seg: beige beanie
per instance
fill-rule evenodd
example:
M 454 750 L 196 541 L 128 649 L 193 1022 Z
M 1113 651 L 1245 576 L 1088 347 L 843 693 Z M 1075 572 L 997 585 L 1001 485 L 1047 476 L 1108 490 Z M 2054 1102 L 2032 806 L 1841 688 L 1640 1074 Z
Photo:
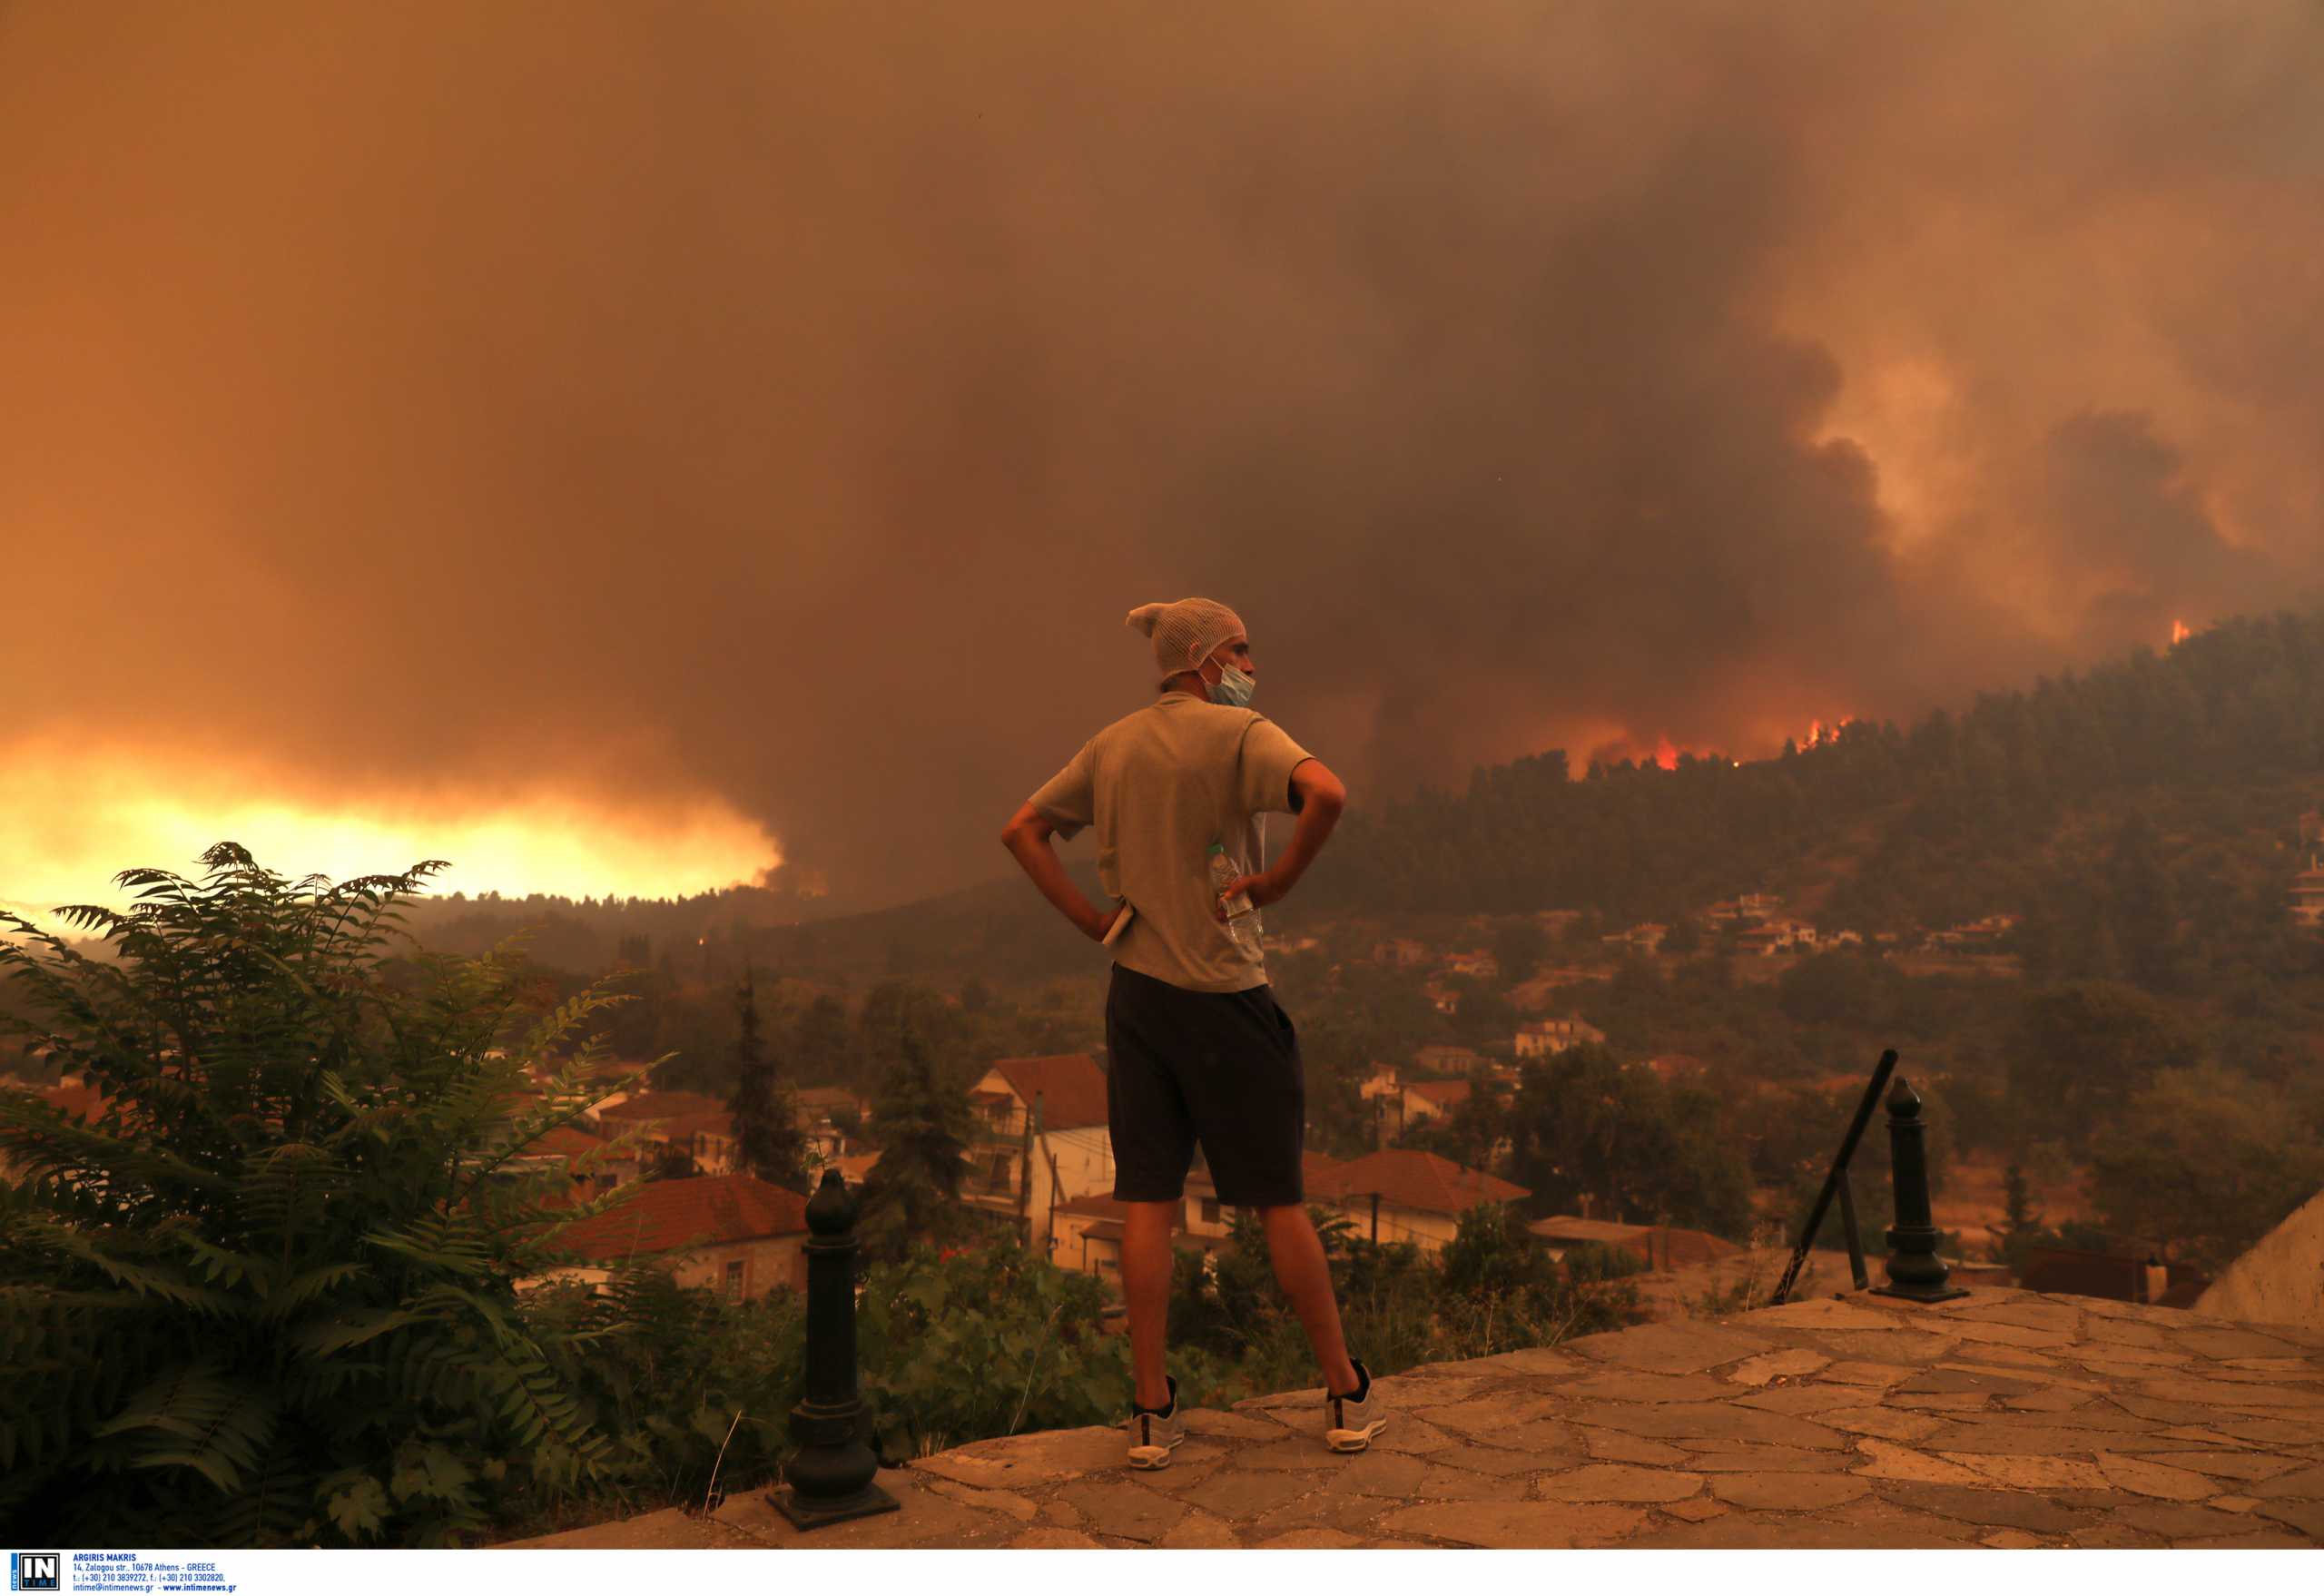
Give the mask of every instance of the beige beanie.
M 1238 616 L 1227 606 L 1206 598 L 1190 597 L 1168 604 L 1156 603 L 1141 606 L 1128 612 L 1125 624 L 1151 636 L 1162 685 L 1177 674 L 1193 670 L 1224 642 L 1236 635 L 1248 635 Z

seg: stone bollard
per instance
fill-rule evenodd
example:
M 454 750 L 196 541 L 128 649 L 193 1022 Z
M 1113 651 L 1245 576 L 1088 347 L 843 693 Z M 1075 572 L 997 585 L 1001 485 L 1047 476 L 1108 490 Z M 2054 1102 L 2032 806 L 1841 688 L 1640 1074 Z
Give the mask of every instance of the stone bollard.
M 799 1528 L 808 1529 L 899 1508 L 898 1501 L 872 1482 L 879 1462 L 866 1441 L 857 1374 L 853 1227 L 859 1205 L 836 1169 L 827 1169 L 805 1212 L 812 1238 L 803 1245 L 808 1262 L 804 1398 L 793 1411 L 791 1433 L 800 1450 L 783 1469 L 787 1486 L 767 1493 L 771 1502 Z
M 1885 1266 L 1887 1282 L 1872 1292 L 1923 1303 L 1934 1303 L 1969 1295 L 1965 1289 L 1947 1286 L 1949 1268 L 1936 1254 L 1941 1234 L 1934 1225 L 1928 1184 L 1921 1098 L 1901 1077 L 1888 1100 L 1896 1223 L 1886 1232 L 1891 1249 Z

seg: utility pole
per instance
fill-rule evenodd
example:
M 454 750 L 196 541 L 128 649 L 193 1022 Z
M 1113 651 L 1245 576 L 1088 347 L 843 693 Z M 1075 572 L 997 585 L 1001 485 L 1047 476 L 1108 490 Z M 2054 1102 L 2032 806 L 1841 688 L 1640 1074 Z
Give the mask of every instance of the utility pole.
M 1033 1169 L 1031 1156 L 1034 1136 L 1034 1125 L 1040 1096 L 1037 1091 L 1033 1105 L 1028 1106 L 1024 1113 L 1020 1144 L 1020 1164 L 1017 1208 L 1021 1239 L 1029 1246 L 1029 1209 Z

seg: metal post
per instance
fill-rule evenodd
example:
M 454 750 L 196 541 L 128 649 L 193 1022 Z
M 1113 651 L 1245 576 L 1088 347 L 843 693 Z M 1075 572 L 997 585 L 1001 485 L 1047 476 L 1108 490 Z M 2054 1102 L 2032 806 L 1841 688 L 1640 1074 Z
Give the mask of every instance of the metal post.
M 1792 1257 L 1770 1301 L 1777 1305 L 1786 1303 L 1812 1247 L 1817 1232 L 1834 1197 L 1842 1193 L 1850 1159 L 1878 1101 L 1880 1093 L 1898 1060 L 1894 1049 L 1883 1051 L 1824 1185 L 1811 1209 Z
M 1949 1267 L 1936 1253 L 1942 1234 L 1933 1225 L 1920 1097 L 1900 1078 L 1888 1102 L 1896 1221 L 1886 1234 L 1892 1250 L 1885 1266 L 1888 1283 L 1872 1292 L 1925 1304 L 1967 1296 L 1966 1289 L 1948 1286 Z
M 864 1437 L 864 1414 L 857 1379 L 854 1223 L 859 1205 L 836 1169 L 826 1169 L 805 1214 L 812 1237 L 803 1246 L 808 1261 L 805 1398 L 792 1411 L 792 1434 L 801 1449 L 783 1469 L 787 1487 L 769 1492 L 769 1500 L 794 1524 L 803 1530 L 899 1508 L 897 1500 L 872 1482 L 879 1463 Z
M 1861 1237 L 1860 1225 L 1853 1199 L 1852 1187 L 1847 1172 L 1842 1171 L 1838 1193 L 1853 1282 L 1856 1288 L 1860 1291 L 1868 1289 L 1869 1282 Z

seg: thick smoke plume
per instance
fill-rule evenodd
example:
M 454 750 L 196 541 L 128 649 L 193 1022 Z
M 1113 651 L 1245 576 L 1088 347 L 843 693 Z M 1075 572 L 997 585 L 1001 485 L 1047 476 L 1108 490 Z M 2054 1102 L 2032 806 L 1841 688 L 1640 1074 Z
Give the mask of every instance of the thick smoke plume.
M 1202 592 L 1249 621 L 1265 709 L 1345 777 L 1360 805 L 1538 749 L 1768 753 L 1817 717 L 1898 716 L 2316 590 L 2324 559 L 2324 15 L 2312 4 L 1742 5 L 644 6 L 0 6 L 0 566 L 15 645 L 1 736 L 189 761 L 299 804 L 507 803 L 547 783 L 615 813 L 706 797 L 762 823 L 795 867 L 876 902 L 994 873 L 1000 823 L 1095 729 L 1151 690 L 1128 606 Z

